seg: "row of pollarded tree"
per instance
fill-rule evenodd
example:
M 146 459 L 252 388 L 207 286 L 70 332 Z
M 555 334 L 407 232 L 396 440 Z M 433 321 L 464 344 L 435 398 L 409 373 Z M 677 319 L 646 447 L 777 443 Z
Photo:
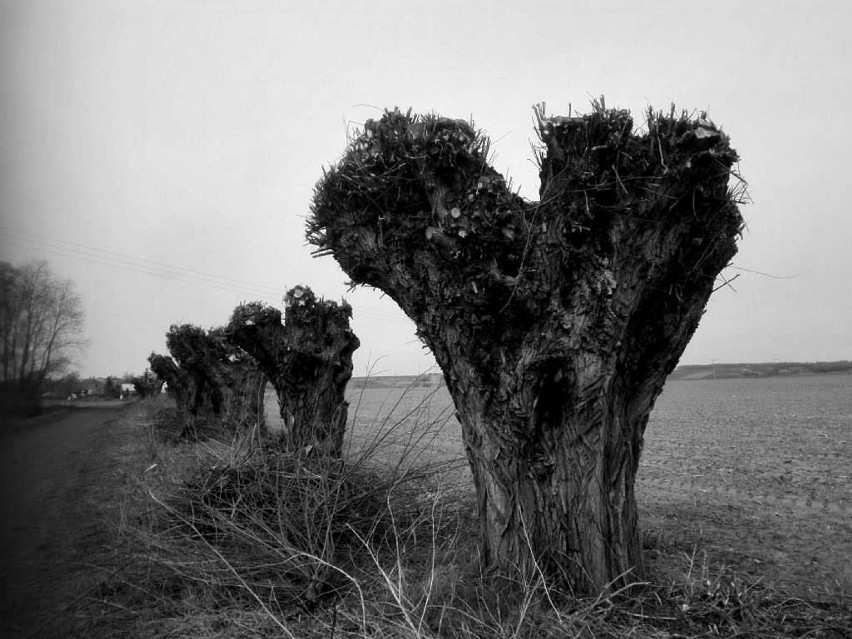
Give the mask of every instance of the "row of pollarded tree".
M 522 200 L 487 160 L 489 142 L 464 121 L 392 111 L 366 125 L 316 187 L 306 235 L 319 254 L 332 254 L 354 283 L 376 287 L 393 299 L 413 321 L 441 367 L 459 417 L 478 498 L 481 556 L 489 569 L 525 583 L 541 576 L 578 594 L 619 588 L 644 576 L 634 487 L 645 430 L 653 403 L 696 329 L 719 274 L 735 253 L 743 222 L 729 181 L 738 158 L 726 135 L 704 117 L 648 112 L 647 131 L 636 133 L 628 112 L 606 109 L 601 101 L 588 116 L 548 117 L 538 109 L 540 202 Z M 349 307 L 325 308 L 304 288 L 289 292 L 283 328 L 278 311 L 252 304 L 238 308 L 224 335 L 251 356 L 277 389 L 283 416 L 295 441 L 337 452 L 345 421 L 344 385 L 351 374 L 351 354 L 359 343 L 348 328 Z M 323 428 L 307 431 L 308 415 L 318 415 Z M 185 359 L 172 351 L 181 368 Z
M 284 318 L 279 310 L 256 302 L 237 306 L 227 326 L 206 330 L 188 324 L 172 326 L 166 336 L 170 355 L 151 354 L 148 361 L 152 372 L 166 385 L 186 425 L 186 434 L 190 434 L 198 420 L 213 416 L 236 427 L 256 426 L 265 431 L 264 400 L 267 381 L 276 391 L 287 444 L 292 449 L 309 449 L 335 456 L 341 453 L 347 417 L 346 386 L 352 374 L 352 354 L 360 343 L 348 324 L 352 313 L 350 305 L 317 298 L 309 287 L 297 286 L 286 293 Z

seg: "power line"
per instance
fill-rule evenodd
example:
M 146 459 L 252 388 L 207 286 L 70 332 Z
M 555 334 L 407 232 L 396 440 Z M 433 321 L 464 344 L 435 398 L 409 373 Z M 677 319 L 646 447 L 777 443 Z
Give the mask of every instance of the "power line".
M 264 299 L 281 299 L 284 290 L 248 281 L 232 278 L 101 248 L 60 239 L 45 237 L 35 238 L 0 223 L 3 234 L 1 239 L 24 248 L 33 248 L 57 255 L 86 262 L 160 278 L 207 286 L 221 290 Z M 397 315 L 363 306 L 359 306 L 355 311 L 356 316 L 361 315 L 402 324 L 409 324 L 410 320 Z
M 784 280 L 789 279 L 794 279 L 798 277 L 802 273 L 794 274 L 796 275 L 783 276 L 771 274 L 756 270 L 746 268 L 734 265 L 732 265 L 728 268 L 759 275 L 769 278 L 774 279 Z
M 74 257 L 70 253 L 101 260 L 108 264 L 115 263 L 139 269 L 139 272 L 147 272 L 155 274 L 164 274 L 170 277 L 189 276 L 212 281 L 217 284 L 223 283 L 234 286 L 263 291 L 275 295 L 281 294 L 278 289 L 243 280 L 208 273 L 127 254 L 59 239 L 43 237 L 35 238 L 1 225 L 0 229 L 18 239 L 49 250 L 61 250 L 63 255 Z
M 218 281 L 215 276 L 203 277 L 194 276 L 179 270 L 154 267 L 148 267 L 126 260 L 121 260 L 98 254 L 60 246 L 56 246 L 23 238 L 9 237 L 3 237 L 11 243 L 26 248 L 36 248 L 52 254 L 79 260 L 95 264 L 165 279 L 181 281 L 194 284 L 200 284 L 223 290 L 250 296 L 259 296 L 265 298 L 280 298 L 280 292 L 272 293 L 271 289 L 251 288 L 233 285 L 225 281 Z

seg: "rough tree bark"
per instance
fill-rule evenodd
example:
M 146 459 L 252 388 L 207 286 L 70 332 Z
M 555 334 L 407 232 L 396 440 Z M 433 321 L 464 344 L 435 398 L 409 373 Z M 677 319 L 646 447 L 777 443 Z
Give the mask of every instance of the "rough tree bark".
M 635 134 L 629 113 L 605 108 L 600 102 L 589 116 L 547 117 L 539 110 L 541 201 L 529 203 L 516 195 L 486 160 L 489 142 L 464 121 L 388 111 L 380 121 L 368 121 L 339 164 L 328 170 L 316 188 L 307 237 L 320 254 L 332 254 L 355 283 L 377 287 L 394 299 L 413 321 L 441 367 L 457 409 L 478 496 L 482 556 L 497 572 L 523 578 L 539 572 L 576 592 L 597 592 L 643 577 L 634 485 L 645 429 L 652 405 L 698 324 L 717 277 L 735 253 L 742 220 L 728 182 L 737 156 L 725 134 L 703 117 L 648 112 L 647 133 Z
M 256 303 L 242 305 L 236 308 L 226 331 L 230 340 L 254 358 L 275 389 L 289 447 L 295 450 L 311 446 L 323 454 L 337 457 L 341 453 L 348 412 L 348 403 L 345 399 L 345 389 L 353 370 L 352 355 L 361 343 L 348 325 L 352 312 L 350 306 L 320 299 L 307 287 L 297 286 L 286 293 L 284 323 L 279 310 Z
M 208 330 L 208 337 L 211 341 L 218 360 L 216 368 L 218 381 L 223 390 L 224 399 L 222 409 L 222 418 L 236 428 L 247 428 L 257 426 L 261 435 L 265 434 L 266 428 L 264 404 L 267 380 L 266 376 L 259 368 L 255 360 L 229 341 L 224 327 Z

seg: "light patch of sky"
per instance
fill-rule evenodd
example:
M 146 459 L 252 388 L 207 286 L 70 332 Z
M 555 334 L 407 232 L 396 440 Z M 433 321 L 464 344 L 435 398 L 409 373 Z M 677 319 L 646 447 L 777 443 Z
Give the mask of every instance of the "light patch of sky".
M 778 280 L 729 269 L 736 290 L 719 289 L 682 362 L 852 359 L 852 295 L 842 283 L 851 263 L 846 241 L 852 234 L 844 193 L 852 137 L 847 126 L 852 94 L 846 75 L 852 56 L 846 30 L 850 12 L 844 2 L 524 2 L 279 2 L 48 0 L 0 2 L 0 260 L 48 259 L 56 271 L 76 281 L 87 302 L 89 348 L 79 361 L 84 375 L 140 371 L 150 350 L 164 350 L 164 334 L 171 323 L 222 324 L 239 301 L 258 299 L 277 304 L 286 287 L 305 282 L 327 298 L 346 296 L 355 309 L 354 327 L 364 345 L 356 353 L 356 375 L 377 359 L 376 371 L 404 374 L 426 369 L 433 361 L 414 335 L 414 327 L 389 300 L 366 288 L 347 293 L 346 277 L 331 258 L 312 259 L 303 232 L 313 187 L 324 168 L 343 154 L 347 136 L 364 121 L 393 106 L 472 119 L 493 138 L 494 163 L 530 199 L 537 197 L 537 171 L 532 161 L 532 104 L 545 100 L 549 112 L 586 111 L 589 100 L 603 93 L 608 105 L 631 109 L 638 121 L 646 107 L 704 109 L 731 134 L 755 203 L 744 210 L 749 225 L 734 265 L 792 278 Z M 180 267 L 170 275 L 154 269 L 154 262 Z

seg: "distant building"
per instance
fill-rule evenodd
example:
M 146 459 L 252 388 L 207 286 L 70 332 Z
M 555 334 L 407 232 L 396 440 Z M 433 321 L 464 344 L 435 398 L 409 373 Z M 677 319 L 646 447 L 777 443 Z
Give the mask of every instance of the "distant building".
M 91 396 L 104 394 L 105 379 L 92 377 L 80 380 L 76 393 L 79 396 Z

